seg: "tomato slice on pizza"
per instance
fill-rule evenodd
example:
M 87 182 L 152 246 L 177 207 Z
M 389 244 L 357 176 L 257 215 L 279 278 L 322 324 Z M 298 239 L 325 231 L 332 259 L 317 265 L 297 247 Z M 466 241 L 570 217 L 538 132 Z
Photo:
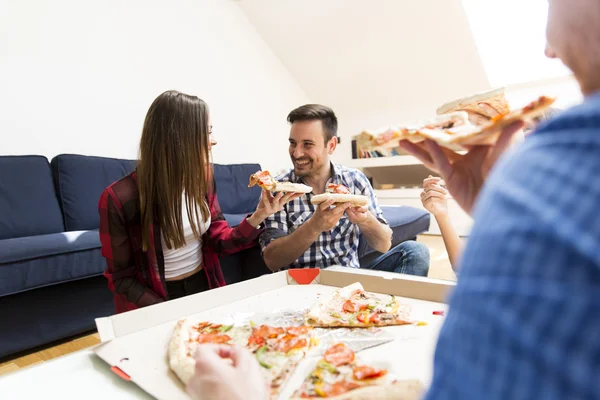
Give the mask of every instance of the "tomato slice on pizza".
M 350 194 L 350 190 L 345 186 L 341 184 L 338 184 L 330 183 L 327 188 L 326 191 L 327 193 L 338 194 Z
M 266 190 L 273 190 L 275 185 L 275 181 L 269 171 L 259 171 L 250 176 L 249 184 L 248 187 L 252 187 L 256 185 Z
M 319 398 L 348 399 L 418 399 L 424 389 L 419 381 L 396 381 L 389 378 L 387 370 L 368 365 L 360 361 L 352 350 L 343 343 L 339 343 L 332 346 L 325 352 L 323 358 L 319 360 L 305 379 L 302 385 L 293 396 L 293 399 L 314 399 Z

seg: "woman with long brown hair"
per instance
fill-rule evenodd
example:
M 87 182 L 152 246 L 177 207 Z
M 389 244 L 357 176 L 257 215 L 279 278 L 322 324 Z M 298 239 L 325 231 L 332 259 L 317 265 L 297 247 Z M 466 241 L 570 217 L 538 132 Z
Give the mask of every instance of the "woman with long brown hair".
M 234 228 L 229 227 L 222 214 L 217 200 L 210 162 L 210 149 L 214 143 L 211 138 L 212 129 L 208 107 L 200 98 L 173 91 L 168 91 L 158 96 L 149 108 L 144 124 L 140 144 L 140 158 L 136 171 L 112 184 L 102 193 L 99 204 L 102 253 L 107 262 L 106 276 L 114 296 L 116 313 L 123 312 L 226 285 L 218 259 L 219 255 L 230 254 L 254 246 L 263 230 L 261 224 L 267 217 L 281 209 L 295 195 L 275 196 L 263 191 L 257 210 Z

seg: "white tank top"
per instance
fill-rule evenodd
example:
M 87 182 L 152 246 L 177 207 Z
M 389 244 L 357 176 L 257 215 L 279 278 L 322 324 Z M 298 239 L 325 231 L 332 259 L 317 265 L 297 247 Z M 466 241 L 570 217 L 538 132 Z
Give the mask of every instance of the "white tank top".
M 185 196 L 182 200 L 183 227 L 185 243 L 184 247 L 168 249 L 163 238 L 161 236 L 161 243 L 164 257 L 165 277 L 167 280 L 179 277 L 194 270 L 202 264 L 202 239 L 195 239 L 187 214 L 187 207 L 185 201 Z M 199 228 L 201 236 L 207 231 L 211 222 L 211 218 L 209 214 L 208 220 L 203 222 Z

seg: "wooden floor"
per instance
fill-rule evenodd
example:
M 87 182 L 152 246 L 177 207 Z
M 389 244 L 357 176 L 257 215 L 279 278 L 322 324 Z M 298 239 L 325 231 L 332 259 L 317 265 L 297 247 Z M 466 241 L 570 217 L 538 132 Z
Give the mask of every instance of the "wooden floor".
M 78 337 L 59 343 L 54 344 L 42 349 L 37 349 L 27 354 L 19 355 L 15 358 L 4 361 L 0 361 L 0 375 L 6 374 L 33 365 L 47 361 L 61 356 L 88 348 L 100 343 L 99 337 L 97 333 L 91 333 L 91 334 Z M 429 277 L 434 278 L 448 280 L 455 280 L 456 276 L 451 268 L 448 258 L 441 236 L 423 235 L 417 240 L 429 246 L 431 258 Z

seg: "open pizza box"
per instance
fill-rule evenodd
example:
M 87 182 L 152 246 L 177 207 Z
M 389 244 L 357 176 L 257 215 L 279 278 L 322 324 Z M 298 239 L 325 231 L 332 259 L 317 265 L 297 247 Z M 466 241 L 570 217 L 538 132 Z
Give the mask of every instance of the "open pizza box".
M 156 399 L 189 399 L 182 384 L 168 366 L 167 348 L 175 325 L 179 319 L 188 317 L 221 323 L 230 323 L 260 315 L 276 314 L 288 310 L 302 310 L 309 307 L 322 296 L 329 294 L 339 288 L 358 282 L 368 291 L 394 295 L 403 303 L 411 305 L 411 317 L 424 323 L 384 328 L 388 335 L 395 335 L 396 340 L 360 351 L 357 355 L 367 361 L 381 364 L 400 379 L 419 379 L 426 387 L 431 379 L 433 355 L 439 329 L 443 321 L 443 313 L 446 309 L 445 301 L 455 283 L 451 282 L 383 272 L 337 267 L 322 270 L 316 269 L 291 270 L 268 275 L 255 279 L 129 312 L 95 320 L 102 343 L 95 348 L 94 352 L 111 367 L 112 371 L 125 380 L 132 382 Z M 281 394 L 281 399 L 288 398 L 301 383 L 308 371 L 298 367 Z

